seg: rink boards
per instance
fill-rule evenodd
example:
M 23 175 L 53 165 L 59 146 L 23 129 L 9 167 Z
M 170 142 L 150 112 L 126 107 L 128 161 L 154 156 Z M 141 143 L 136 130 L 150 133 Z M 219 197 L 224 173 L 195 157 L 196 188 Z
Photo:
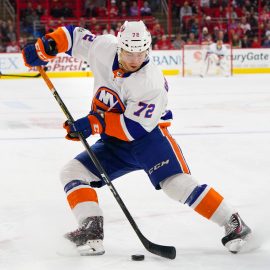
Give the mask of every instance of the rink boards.
M 232 74 L 249 74 L 270 73 L 270 49 L 265 49 L 233 49 L 232 52 Z M 83 61 L 76 59 L 65 54 L 61 54 L 47 65 L 49 75 L 52 77 L 93 77 L 89 64 Z M 150 53 L 153 60 L 161 69 L 165 75 L 176 75 L 181 76 L 183 68 L 183 54 L 182 50 L 175 50 L 159 51 L 155 50 Z M 24 75 L 29 74 L 29 72 L 37 72 L 35 68 L 29 69 L 24 66 L 22 56 L 20 53 L 0 53 L 0 72 L 3 74 L 17 74 Z M 196 54 L 196 51 L 191 51 L 190 54 Z M 2 79 L 10 77 L 2 76 Z

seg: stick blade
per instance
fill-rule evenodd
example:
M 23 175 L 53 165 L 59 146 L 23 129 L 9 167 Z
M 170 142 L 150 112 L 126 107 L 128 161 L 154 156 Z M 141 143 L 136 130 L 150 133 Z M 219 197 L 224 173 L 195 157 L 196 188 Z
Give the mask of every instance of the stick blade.
M 175 247 L 171 246 L 167 246 L 159 245 L 152 243 L 149 246 L 149 247 L 148 251 L 159 256 L 170 259 L 175 259 L 176 257 L 176 251 Z
M 145 237 L 142 242 L 145 248 L 150 252 L 156 255 L 166 258 L 171 259 L 175 259 L 176 257 L 176 251 L 175 247 L 171 246 L 166 246 L 153 243 L 147 239 Z

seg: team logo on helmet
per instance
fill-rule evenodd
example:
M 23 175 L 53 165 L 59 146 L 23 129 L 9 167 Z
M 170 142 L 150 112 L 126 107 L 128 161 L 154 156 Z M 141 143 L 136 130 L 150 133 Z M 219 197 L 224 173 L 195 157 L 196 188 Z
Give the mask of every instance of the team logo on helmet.
M 141 52 L 149 49 L 152 41 L 150 32 L 147 29 L 143 21 L 135 21 L 131 22 L 125 21 L 125 23 L 121 26 L 120 31 L 119 31 L 117 36 L 118 40 L 118 47 L 130 52 Z
M 122 25 L 120 28 L 119 32 L 123 32 L 125 29 L 125 25 Z

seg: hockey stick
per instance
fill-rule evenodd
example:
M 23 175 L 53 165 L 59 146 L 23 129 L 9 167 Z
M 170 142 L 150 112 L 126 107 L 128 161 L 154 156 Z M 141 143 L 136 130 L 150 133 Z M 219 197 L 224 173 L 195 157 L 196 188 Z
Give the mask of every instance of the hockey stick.
M 146 238 L 141 232 L 133 218 L 116 190 L 109 177 L 97 158 L 94 153 L 91 149 L 87 141 L 81 133 L 79 133 L 79 137 L 86 150 L 92 161 L 96 167 L 103 180 L 109 188 L 131 225 L 139 238 L 141 242 L 148 251 L 152 253 L 165 258 L 174 259 L 176 256 L 176 251 L 175 247 L 171 246 L 166 246 L 160 245 L 153 243 Z M 67 108 L 65 104 L 59 95 L 51 81 L 42 67 L 38 67 L 38 70 L 56 100 L 69 121 L 74 122 L 74 120 L 72 116 Z
M 3 77 L 11 77 L 26 78 L 37 78 L 41 77 L 41 75 L 39 71 L 37 74 L 31 75 L 30 74 L 28 75 L 12 74 L 3 74 L 0 70 L 0 79 L 3 75 Z M 44 67 L 44 70 L 47 71 L 47 69 L 48 68 Z

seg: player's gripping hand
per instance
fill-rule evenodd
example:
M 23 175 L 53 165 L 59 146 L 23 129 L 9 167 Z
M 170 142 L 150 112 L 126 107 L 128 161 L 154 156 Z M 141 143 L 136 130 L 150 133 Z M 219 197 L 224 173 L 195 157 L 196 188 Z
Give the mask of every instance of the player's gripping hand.
M 54 58 L 58 52 L 57 51 L 56 44 L 54 40 L 52 39 L 47 39 L 44 35 L 42 38 L 38 38 L 37 42 L 34 44 L 29 44 L 25 46 L 22 50 L 24 61 L 25 66 L 29 67 L 36 66 L 47 65 L 48 61 Z
M 66 130 L 67 131 L 67 135 L 65 137 L 66 139 L 75 141 L 79 141 L 79 132 L 86 138 L 90 136 L 91 135 L 104 133 L 103 132 L 105 129 L 105 123 L 103 118 L 99 114 L 95 112 L 91 112 L 90 114 L 84 117 L 79 119 L 72 123 L 70 121 L 66 121 L 63 126 Z

